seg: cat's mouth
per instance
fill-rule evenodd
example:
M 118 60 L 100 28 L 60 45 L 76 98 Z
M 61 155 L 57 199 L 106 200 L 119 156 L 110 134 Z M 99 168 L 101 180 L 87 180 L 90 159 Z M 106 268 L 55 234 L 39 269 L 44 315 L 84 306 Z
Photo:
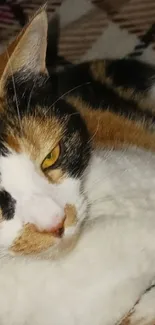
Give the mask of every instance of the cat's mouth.
M 44 251 L 57 244 L 62 240 L 64 239 L 66 229 L 68 232 L 69 228 L 71 228 L 76 227 L 77 221 L 77 215 L 75 207 L 72 205 L 66 205 L 65 210 L 65 219 L 64 226 L 59 228 L 59 234 L 56 230 L 55 233 L 43 232 L 39 232 L 35 226 L 35 225 L 29 223 L 24 226 L 19 236 L 15 240 L 10 248 L 11 252 L 21 255 L 25 255 L 42 253 Z

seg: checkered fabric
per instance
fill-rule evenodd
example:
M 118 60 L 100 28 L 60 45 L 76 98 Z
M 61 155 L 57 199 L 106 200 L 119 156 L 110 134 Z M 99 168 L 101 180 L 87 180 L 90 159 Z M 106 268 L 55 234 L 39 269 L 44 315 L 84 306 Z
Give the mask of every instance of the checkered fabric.
M 103 57 L 139 56 L 148 61 L 154 62 L 155 52 L 155 0 L 48 0 L 48 13 L 51 18 L 55 10 L 59 11 L 61 26 L 61 34 L 59 47 L 60 55 L 63 55 L 68 60 L 72 62 L 78 62 L 84 60 Z M 10 39 L 16 35 L 29 18 L 45 1 L 41 0 L 0 0 L 0 45 L 6 44 Z

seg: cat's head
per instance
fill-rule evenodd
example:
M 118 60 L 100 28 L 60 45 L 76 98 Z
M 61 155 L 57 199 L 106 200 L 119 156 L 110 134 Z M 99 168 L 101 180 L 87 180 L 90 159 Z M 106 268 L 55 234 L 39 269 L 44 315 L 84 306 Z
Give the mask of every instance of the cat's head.
M 35 227 L 35 235 L 32 246 L 38 233 L 43 232 L 48 233 L 48 238 L 54 234 L 57 244 L 69 237 L 74 237 L 86 215 L 87 201 L 82 192 L 83 173 L 88 164 L 90 156 L 90 145 L 89 136 L 85 125 L 79 114 L 63 98 L 55 101 L 54 89 L 47 75 L 45 62 L 47 34 L 47 18 L 44 9 L 36 15 L 11 46 L 0 58 L 0 156 L 0 253 L 8 253 L 21 237 L 25 226 L 29 225 Z M 76 221 L 67 227 L 66 217 L 67 213 L 66 206 L 71 208 L 76 216 Z M 30 237 L 26 237 L 24 245 L 27 245 Z

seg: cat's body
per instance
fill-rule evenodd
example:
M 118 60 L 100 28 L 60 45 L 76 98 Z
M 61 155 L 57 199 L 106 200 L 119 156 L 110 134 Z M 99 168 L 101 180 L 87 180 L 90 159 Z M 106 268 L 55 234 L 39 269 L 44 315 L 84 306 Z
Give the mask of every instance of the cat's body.
M 154 215 L 155 205 L 155 177 L 154 173 L 155 155 L 135 149 L 130 149 L 126 151 L 106 151 L 102 154 L 96 153 L 86 177 L 85 189 L 90 203 L 89 219 L 87 221 L 80 238 L 74 250 L 66 256 L 54 261 L 45 261 L 26 258 L 13 258 L 1 257 L 0 286 L 0 300 L 1 304 L 0 313 L 0 325 L 7 325 L 52 325 L 73 325 L 77 324 L 88 325 L 112 325 L 123 318 L 133 307 L 155 278 L 155 219 Z
M 63 70 L 54 72 L 53 67 L 50 78 L 47 74 L 45 63 L 47 31 L 47 21 L 45 13 L 42 9 L 28 25 L 8 51 L 0 59 L 1 66 L 0 73 L 0 240 L 0 325 L 91 325 L 113 325 L 125 318 L 125 323 L 130 320 L 134 310 L 142 310 L 149 323 L 155 321 L 154 300 L 154 286 L 150 286 L 155 278 L 155 154 L 135 148 L 139 147 L 155 150 L 154 118 L 154 82 L 155 68 L 135 61 L 118 60 L 113 62 L 107 61 L 87 63 L 76 66 L 70 66 Z M 70 225 L 65 225 L 69 218 L 66 211 L 68 204 L 74 216 Z M 102 152 L 97 151 L 98 147 L 102 148 Z M 141 320 L 142 312 L 137 316 Z M 130 145 L 136 146 L 133 150 Z M 62 248 L 67 247 L 67 252 Z
M 155 67 L 135 60 L 120 59 L 111 61 L 107 60 L 94 61 L 82 63 L 74 66 L 64 67 L 63 71 L 50 74 L 51 81 L 54 86 L 54 90 L 56 95 L 56 100 L 59 98 L 65 98 L 79 112 L 86 122 L 89 131 L 93 139 L 93 146 L 101 148 L 105 146 L 117 146 L 126 143 L 140 146 L 138 147 L 155 149 L 154 135 L 151 142 L 150 131 L 154 131 L 155 116 L 154 111 L 155 90 L 154 85 Z

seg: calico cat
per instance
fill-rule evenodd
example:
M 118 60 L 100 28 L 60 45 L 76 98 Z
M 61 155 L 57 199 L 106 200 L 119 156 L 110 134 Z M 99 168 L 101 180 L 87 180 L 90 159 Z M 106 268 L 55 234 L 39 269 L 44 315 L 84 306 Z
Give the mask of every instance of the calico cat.
M 154 67 L 132 63 L 142 68 L 144 90 L 133 78 L 126 87 L 124 79 L 117 86 L 114 76 L 116 62 L 108 62 L 106 67 L 113 67 L 112 79 L 106 76 L 105 62 L 88 63 L 54 72 L 49 77 L 46 68 L 47 17 L 43 8 L 35 16 L 5 53 L 1 56 L 0 83 L 0 171 L 1 175 L 0 202 L 1 211 L 0 220 L 0 325 L 9 325 L 71 325 L 78 324 L 111 325 L 131 319 L 130 311 L 137 308 L 137 300 L 143 307 L 144 292 L 150 302 L 150 295 L 146 293 L 155 278 L 155 177 L 154 171 L 155 161 L 155 153 L 136 147 L 154 149 L 153 79 Z M 32 225 L 35 229 L 33 241 L 40 233 L 46 245 L 49 238 L 53 238 L 51 246 L 45 247 L 38 245 L 38 251 L 28 254 L 27 247 L 32 245 L 31 236 L 24 237 L 24 248 L 15 252 L 14 247 L 19 248 L 23 230 L 28 225 Z M 66 217 L 65 210 L 67 205 L 73 208 L 77 220 L 69 228 L 65 226 Z M 154 300 L 143 308 L 148 322 L 153 322 L 155 318 L 154 307 Z M 82 77 L 86 87 L 76 85 Z M 65 247 L 71 246 L 70 252 L 61 254 Z M 103 72 L 103 80 L 94 80 L 93 75 L 99 78 Z M 133 91 L 126 91 L 123 87 L 130 88 L 132 83 Z M 98 115 L 100 126 L 94 124 Z M 100 64 L 99 74 L 94 73 L 94 64 L 96 72 Z M 76 87 L 72 92 L 69 87 Z M 138 146 L 131 148 L 131 143 Z M 147 310 L 152 311 L 151 317 Z

